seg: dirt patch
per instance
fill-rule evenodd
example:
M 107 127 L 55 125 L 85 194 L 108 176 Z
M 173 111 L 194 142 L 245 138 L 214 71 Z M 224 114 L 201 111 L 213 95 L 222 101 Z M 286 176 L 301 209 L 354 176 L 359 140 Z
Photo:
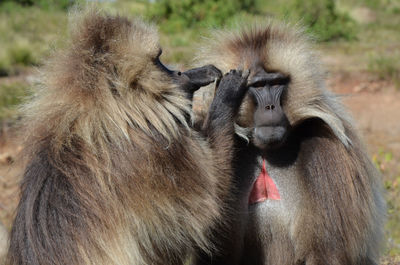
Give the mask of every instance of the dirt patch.
M 15 211 L 17 205 L 19 200 L 19 193 L 20 169 L 15 166 L 18 153 L 23 148 L 13 140 L 12 141 L 12 136 L 15 132 L 13 130 L 9 130 L 3 127 L 0 136 L 0 220 L 7 228 L 11 228 L 11 222 L 13 218 Z
M 339 73 L 332 76 L 329 80 L 329 86 L 333 91 L 342 96 L 344 103 L 351 112 L 357 125 L 368 144 L 371 152 L 376 152 L 384 146 L 389 148 L 397 153 L 400 151 L 400 93 L 395 86 L 386 81 L 370 79 L 370 75 L 366 73 L 358 73 L 351 76 Z

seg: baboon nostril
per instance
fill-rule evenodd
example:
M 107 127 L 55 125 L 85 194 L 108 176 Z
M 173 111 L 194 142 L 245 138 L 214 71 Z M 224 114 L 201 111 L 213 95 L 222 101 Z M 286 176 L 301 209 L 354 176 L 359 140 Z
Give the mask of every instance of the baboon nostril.
M 265 108 L 267 110 L 272 110 L 276 107 L 273 105 L 266 105 Z

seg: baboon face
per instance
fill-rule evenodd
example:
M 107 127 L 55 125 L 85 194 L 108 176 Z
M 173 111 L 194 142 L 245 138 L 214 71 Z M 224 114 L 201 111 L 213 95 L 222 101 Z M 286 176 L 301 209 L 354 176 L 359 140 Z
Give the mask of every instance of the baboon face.
M 81 31 L 75 42 L 80 44 L 74 52 L 76 61 L 80 61 L 82 57 L 86 55 L 78 51 L 85 51 L 89 50 L 94 54 L 88 59 L 93 60 L 91 65 L 95 66 L 100 63 L 104 68 L 93 68 L 97 71 L 101 69 L 106 77 L 100 87 L 109 87 L 110 83 L 114 95 L 120 95 L 120 98 L 129 101 L 130 94 L 135 93 L 135 97 L 139 94 L 145 94 L 157 98 L 163 97 L 164 93 L 168 94 L 178 87 L 187 92 L 195 88 L 197 89 L 221 77 L 221 72 L 213 66 L 207 66 L 194 69 L 183 73 L 170 69 L 163 64 L 160 58 L 162 53 L 156 28 L 139 20 L 130 21 L 124 18 L 118 17 L 109 17 L 93 22 L 88 20 L 84 23 L 97 23 L 95 26 L 91 25 L 82 28 Z M 85 69 L 82 71 L 86 73 Z
M 288 76 L 278 72 L 267 72 L 262 66 L 256 66 L 253 70 L 248 82 L 250 99 L 254 105 L 253 124 L 252 141 L 255 146 L 261 149 L 277 148 L 285 141 L 290 125 L 286 115 L 282 106 L 282 99 L 284 94 L 288 87 L 289 80 Z

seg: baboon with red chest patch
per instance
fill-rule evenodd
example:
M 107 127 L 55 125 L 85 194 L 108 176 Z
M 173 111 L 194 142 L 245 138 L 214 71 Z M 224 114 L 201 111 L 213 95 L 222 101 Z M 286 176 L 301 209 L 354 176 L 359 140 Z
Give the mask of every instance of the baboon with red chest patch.
M 379 261 L 380 245 L 383 235 L 383 224 L 385 217 L 385 204 L 382 194 L 379 174 L 367 154 L 352 120 L 337 96 L 326 89 L 325 75 L 314 52 L 303 33 L 297 29 L 271 22 L 263 26 L 250 27 L 239 32 L 218 32 L 214 40 L 205 46 L 199 56 L 201 62 L 213 64 L 224 72 L 237 67 L 250 70 L 248 81 L 249 91 L 241 106 L 237 120 L 237 133 L 234 160 L 235 187 L 231 192 L 230 208 L 226 212 L 221 225 L 215 228 L 213 234 L 216 251 L 211 254 L 199 253 L 195 264 L 303 265 L 376 265 Z

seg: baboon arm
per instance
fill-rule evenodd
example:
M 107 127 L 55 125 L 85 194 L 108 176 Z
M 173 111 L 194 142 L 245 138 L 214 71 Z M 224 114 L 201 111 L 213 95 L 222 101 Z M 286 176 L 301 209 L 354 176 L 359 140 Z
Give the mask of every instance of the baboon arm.
M 231 162 L 233 154 L 234 121 L 243 98 L 247 90 L 246 83 L 249 72 L 242 73 L 241 71 L 232 70 L 222 78 L 214 98 L 211 104 L 207 118 L 204 122 L 202 131 L 209 140 L 213 154 L 213 160 L 217 161 L 221 160 L 221 163 L 217 162 L 215 163 L 219 168 L 223 172 L 231 175 Z

